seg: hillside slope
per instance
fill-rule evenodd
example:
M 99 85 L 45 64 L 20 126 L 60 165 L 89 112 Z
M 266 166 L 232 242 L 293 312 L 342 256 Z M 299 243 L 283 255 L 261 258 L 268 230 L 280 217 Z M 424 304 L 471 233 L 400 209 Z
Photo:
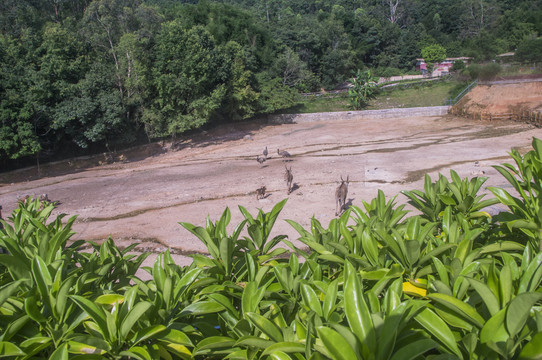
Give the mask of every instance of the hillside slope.
M 540 123 L 539 114 L 542 109 L 542 82 L 538 81 L 532 81 L 530 82 L 502 83 L 497 82 L 487 85 L 478 85 L 454 106 L 451 110 L 452 114 L 484 119 L 507 118 L 517 120 L 521 119 Z

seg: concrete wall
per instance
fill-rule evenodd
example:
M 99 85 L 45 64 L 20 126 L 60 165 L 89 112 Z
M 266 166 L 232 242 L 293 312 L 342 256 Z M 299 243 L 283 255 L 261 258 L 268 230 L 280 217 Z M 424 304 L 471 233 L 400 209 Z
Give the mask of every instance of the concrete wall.
M 420 74 L 421 75 L 408 75 L 398 76 L 384 77 L 380 77 L 378 83 L 391 82 L 393 82 L 407 80 L 423 79 L 425 75 Z
M 376 118 L 386 118 L 432 116 L 443 116 L 447 114 L 450 106 L 435 106 L 433 107 L 401 108 L 377 110 L 349 111 L 337 112 L 314 113 L 308 114 L 285 114 L 271 115 L 268 117 L 268 121 L 274 123 L 298 123 L 325 120 L 357 119 Z

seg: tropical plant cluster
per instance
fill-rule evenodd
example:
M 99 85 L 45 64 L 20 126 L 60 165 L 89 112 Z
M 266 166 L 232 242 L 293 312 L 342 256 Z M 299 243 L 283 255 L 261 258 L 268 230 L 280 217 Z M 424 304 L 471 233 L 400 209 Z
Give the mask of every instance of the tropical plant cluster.
M 71 0 L 59 1 L 8 0 L 0 2 L 0 165 L 4 169 L 50 159 L 111 150 L 149 139 L 176 138 L 179 134 L 211 124 L 241 120 L 291 107 L 297 104 L 299 93 L 331 89 L 352 77 L 356 71 L 370 68 L 377 77 L 412 72 L 423 48 L 438 46 L 445 48 L 447 56 L 471 56 L 476 61 L 493 59 L 496 54 L 518 49 L 518 57 L 531 63 L 542 58 L 536 38 L 542 31 L 542 8 L 538 1 L 482 0 L 439 1 L 435 0 L 343 0 L 321 1 L 295 0 L 224 0 L 220 1 L 126 0 Z
M 292 220 L 286 220 L 297 232 L 306 249 L 296 247 L 283 235 L 273 235 L 273 227 L 287 200 L 277 203 L 269 213 L 260 210 L 255 217 L 239 205 L 244 219 L 229 232 L 231 213 L 227 208 L 216 222 L 208 218 L 204 226 L 179 223 L 207 246 L 209 255 L 192 254 L 193 264 L 183 267 L 175 264 L 168 250 L 158 255 L 152 267 L 140 266 L 149 254 L 131 255 L 136 244 L 121 251 L 111 239 L 99 244 L 70 240 L 74 218 L 48 220 L 55 205 L 32 200 L 16 209 L 0 231 L 0 246 L 8 252 L 0 255 L 0 356 L 15 359 L 273 359 L 280 360 L 297 359 L 539 359 L 542 355 L 542 204 L 542 140 L 533 139 L 533 149 L 524 155 L 511 151 L 515 164 L 495 166 L 514 190 L 514 194 L 502 188 L 488 188 L 495 198 L 485 199 L 479 192 L 487 178 L 462 179 L 452 170 L 449 179 L 441 175 L 434 181 L 426 175 L 423 190 L 402 191 L 419 214 L 408 216 L 404 205 L 396 205 L 396 196 L 387 201 L 383 193 L 361 207 L 353 206 L 325 227 L 314 217 L 308 230 Z M 498 203 L 509 209 L 492 218 L 484 208 Z M 137 270 L 147 271 L 149 280 L 141 280 Z

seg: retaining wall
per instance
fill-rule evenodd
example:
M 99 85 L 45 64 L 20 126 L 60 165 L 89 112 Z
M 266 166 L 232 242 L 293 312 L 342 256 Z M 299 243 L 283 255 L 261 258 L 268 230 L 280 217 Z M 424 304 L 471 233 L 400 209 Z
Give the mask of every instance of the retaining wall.
M 372 119 L 406 117 L 440 116 L 447 115 L 450 106 L 434 106 L 432 107 L 400 108 L 376 110 L 349 111 L 335 112 L 314 113 L 306 114 L 279 114 L 269 115 L 268 121 L 272 123 L 297 123 L 327 120 L 361 119 Z

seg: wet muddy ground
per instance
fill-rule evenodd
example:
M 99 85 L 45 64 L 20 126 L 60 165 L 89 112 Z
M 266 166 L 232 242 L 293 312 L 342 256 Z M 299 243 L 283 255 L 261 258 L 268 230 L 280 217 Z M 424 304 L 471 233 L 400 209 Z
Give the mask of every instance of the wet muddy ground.
M 401 190 L 422 189 L 424 174 L 429 173 L 434 180 L 439 172 L 449 177 L 450 168 L 456 170 L 461 177 L 487 176 L 486 186 L 507 186 L 506 181 L 490 166 L 512 161 L 507 153 L 512 147 L 528 152 L 533 136 L 542 137 L 542 131 L 529 125 L 505 121 L 491 123 L 445 116 L 441 117 L 408 117 L 381 119 L 359 119 L 331 120 L 275 125 L 260 123 L 229 125 L 177 143 L 173 151 L 169 145 L 150 145 L 139 151 L 126 153 L 116 157 L 116 162 L 94 166 L 96 159 L 85 162 L 76 160 L 41 167 L 42 178 L 35 178 L 36 169 L 0 174 L 0 204 L 4 207 L 4 218 L 16 207 L 17 199 L 26 195 L 47 193 L 50 199 L 60 203 L 54 214 L 78 215 L 74 228 L 74 238 L 101 242 L 110 235 L 121 247 L 137 241 L 140 249 L 157 253 L 169 248 L 179 264 L 189 264 L 191 253 L 206 253 L 206 248 L 177 222 L 183 221 L 203 226 L 207 216 L 216 221 L 227 206 L 232 212 L 231 229 L 243 219 L 237 205 L 242 205 L 255 215 L 260 208 L 267 211 L 285 197 L 288 201 L 271 235 L 285 234 L 298 246 L 297 233 L 283 219 L 291 219 L 308 228 L 313 215 L 325 226 L 335 217 L 334 193 L 341 177 L 351 179 L 346 203 L 357 206 L 374 198 L 380 188 L 390 198 L 397 195 L 396 202 L 405 203 L 407 198 L 400 194 Z M 292 168 L 294 191 L 288 195 L 284 177 L 285 165 Z M 268 146 L 269 157 L 261 166 L 255 159 Z M 286 150 L 293 156 L 286 163 L 277 153 L 277 149 Z M 267 190 L 266 198 L 257 200 L 255 191 L 264 185 Z

